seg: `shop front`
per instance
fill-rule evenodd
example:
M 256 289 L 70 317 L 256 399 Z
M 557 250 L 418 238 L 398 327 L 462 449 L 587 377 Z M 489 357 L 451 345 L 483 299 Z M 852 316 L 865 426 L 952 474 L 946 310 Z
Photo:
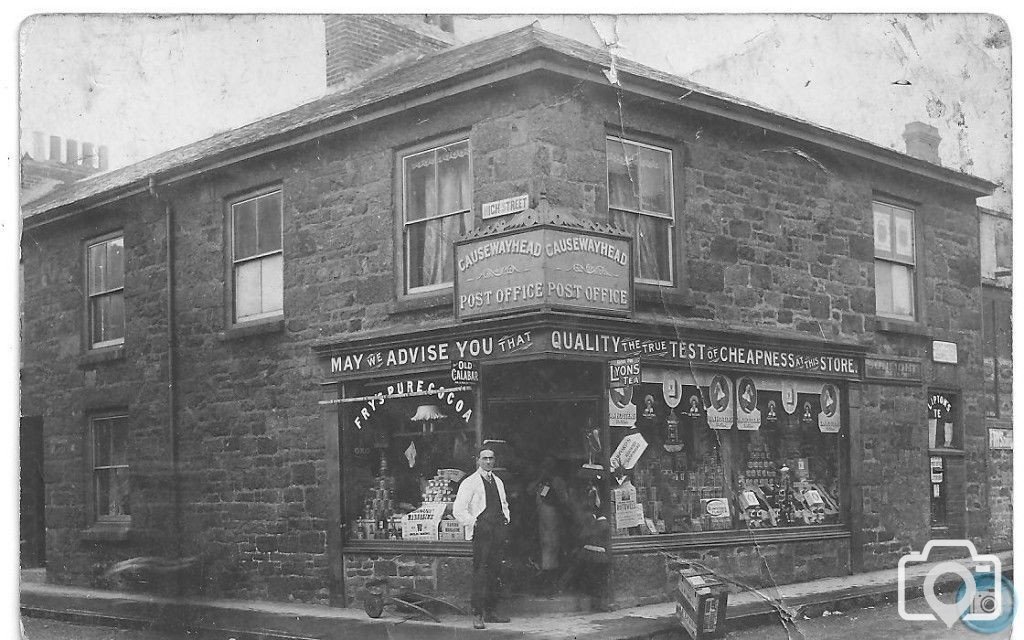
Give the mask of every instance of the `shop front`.
M 385 578 L 393 585 L 464 603 L 470 598 L 471 546 L 450 508 L 460 479 L 472 472 L 478 446 L 494 448 L 512 513 L 505 587 L 513 599 L 583 595 L 580 550 L 595 506 L 610 519 L 612 536 L 602 563 L 611 570 L 607 595 L 619 605 L 664 599 L 668 562 L 682 555 L 755 586 L 848 573 L 850 568 L 849 483 L 850 384 L 862 379 L 864 352 L 859 347 L 699 329 L 653 313 L 635 318 L 632 240 L 613 228 L 579 220 L 542 205 L 463 237 L 453 244 L 453 318 L 447 325 L 423 331 L 398 331 L 319 347 L 333 492 L 328 542 L 335 603 L 349 605 L 359 599 L 368 582 Z
M 498 471 L 508 490 L 512 518 L 506 587 L 513 598 L 529 599 L 584 590 L 570 579 L 581 517 L 598 496 L 613 525 L 610 595 L 619 605 L 663 599 L 667 562 L 676 556 L 696 559 L 752 586 L 849 573 L 848 483 L 849 385 L 860 378 L 864 353 L 848 347 L 788 343 L 635 321 L 548 311 L 475 321 L 429 331 L 322 347 L 327 428 L 336 431 L 336 507 L 331 552 L 337 578 L 335 601 L 348 605 L 357 602 L 367 581 L 386 577 L 391 585 L 467 602 L 472 548 L 450 510 L 459 480 L 473 471 L 476 448 L 485 442 L 498 453 Z

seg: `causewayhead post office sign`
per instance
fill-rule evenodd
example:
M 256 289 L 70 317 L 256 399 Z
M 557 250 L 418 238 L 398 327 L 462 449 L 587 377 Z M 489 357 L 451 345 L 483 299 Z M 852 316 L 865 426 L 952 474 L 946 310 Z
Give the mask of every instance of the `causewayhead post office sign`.
M 579 309 L 611 315 L 628 315 L 633 308 L 632 264 L 629 239 L 568 229 L 540 227 L 519 232 L 455 243 L 455 314 L 461 320 L 530 309 Z

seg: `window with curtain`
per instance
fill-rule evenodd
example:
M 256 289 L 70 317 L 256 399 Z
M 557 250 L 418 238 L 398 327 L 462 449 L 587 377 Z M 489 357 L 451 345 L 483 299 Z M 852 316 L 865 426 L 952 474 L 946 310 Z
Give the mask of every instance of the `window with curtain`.
M 901 319 L 914 320 L 916 315 L 914 286 L 915 256 L 915 226 L 914 211 L 880 202 L 873 202 L 874 234 L 876 310 L 877 315 Z
M 611 222 L 634 236 L 634 268 L 636 282 L 660 285 L 672 285 L 674 281 L 672 258 L 674 217 L 672 151 L 616 137 L 610 136 L 605 140 L 608 172 L 608 199 Z
M 88 294 L 90 341 L 92 348 L 99 348 L 123 343 L 125 334 L 124 277 L 124 239 L 120 232 L 89 244 L 87 248 Z
M 129 478 L 129 465 L 127 459 L 128 417 L 121 415 L 92 418 L 91 423 L 93 481 L 92 486 L 94 509 L 93 518 L 98 521 L 111 520 L 128 520 L 131 514 Z
M 465 232 L 471 223 L 472 182 L 469 141 L 465 140 L 405 156 L 402 163 L 404 188 L 403 224 L 406 281 L 405 288 L 407 293 L 423 292 L 451 286 L 453 275 L 453 241 Z
M 231 207 L 233 259 L 234 317 L 236 322 L 256 320 L 280 315 L 283 310 L 282 194 L 278 190 L 235 202 Z

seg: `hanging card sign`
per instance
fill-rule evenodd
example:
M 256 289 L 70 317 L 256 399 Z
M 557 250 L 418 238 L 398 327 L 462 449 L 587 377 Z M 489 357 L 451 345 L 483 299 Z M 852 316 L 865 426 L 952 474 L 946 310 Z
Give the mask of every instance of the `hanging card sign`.
M 796 412 L 798 401 L 798 396 L 796 388 L 796 383 L 792 380 L 783 379 L 781 382 L 782 404 L 786 412 L 791 415 Z
M 708 393 L 706 409 L 708 426 L 712 429 L 723 430 L 731 429 L 735 421 L 735 414 L 732 401 L 732 383 L 725 375 L 714 375 L 708 387 Z
M 630 427 L 635 425 L 637 417 L 637 407 L 632 403 L 633 387 L 627 387 L 618 389 L 609 389 L 609 425 L 613 427 Z
M 781 400 L 782 395 L 781 392 L 769 390 L 760 390 L 758 394 L 759 409 L 762 419 L 762 426 L 775 427 L 778 423 L 780 412 L 783 411 Z
M 682 402 L 684 394 L 684 382 L 681 376 L 674 372 L 666 372 L 663 378 L 662 387 L 665 404 L 671 409 L 676 408 Z
M 841 425 L 840 400 L 839 391 L 837 387 L 831 383 L 827 383 L 822 386 L 819 401 L 821 410 L 818 416 L 818 424 L 819 430 L 823 433 L 839 433 Z
M 738 430 L 756 430 L 760 428 L 762 420 L 761 413 L 758 407 L 758 392 L 753 380 L 748 377 L 742 377 L 737 384 L 736 395 L 737 410 L 736 415 L 736 424 Z
M 798 396 L 798 412 L 800 424 L 806 426 L 812 426 L 817 428 L 818 416 L 820 410 L 818 406 L 819 402 L 818 394 L 812 394 L 800 393 Z
M 648 446 L 647 442 L 639 431 L 625 436 L 616 448 L 610 459 L 610 469 L 613 471 L 619 468 L 627 470 L 632 469 L 636 464 Z

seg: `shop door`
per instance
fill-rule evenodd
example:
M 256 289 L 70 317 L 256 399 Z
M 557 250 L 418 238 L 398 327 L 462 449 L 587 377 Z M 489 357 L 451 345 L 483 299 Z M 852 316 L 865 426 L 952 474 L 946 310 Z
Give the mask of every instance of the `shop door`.
M 43 440 L 42 419 L 38 417 L 22 417 L 20 427 L 20 550 L 21 568 L 32 568 L 45 566 L 45 536 L 43 462 Z
M 507 555 L 506 579 L 512 592 L 521 595 L 553 595 L 559 592 L 569 594 L 577 591 L 579 586 L 573 574 L 572 559 L 583 516 L 589 515 L 587 502 L 592 480 L 580 472 L 583 464 L 591 461 L 587 436 L 599 423 L 599 403 L 596 399 L 576 400 L 531 400 L 493 400 L 488 406 L 484 438 L 498 441 L 498 473 L 504 480 L 508 495 L 512 520 Z

